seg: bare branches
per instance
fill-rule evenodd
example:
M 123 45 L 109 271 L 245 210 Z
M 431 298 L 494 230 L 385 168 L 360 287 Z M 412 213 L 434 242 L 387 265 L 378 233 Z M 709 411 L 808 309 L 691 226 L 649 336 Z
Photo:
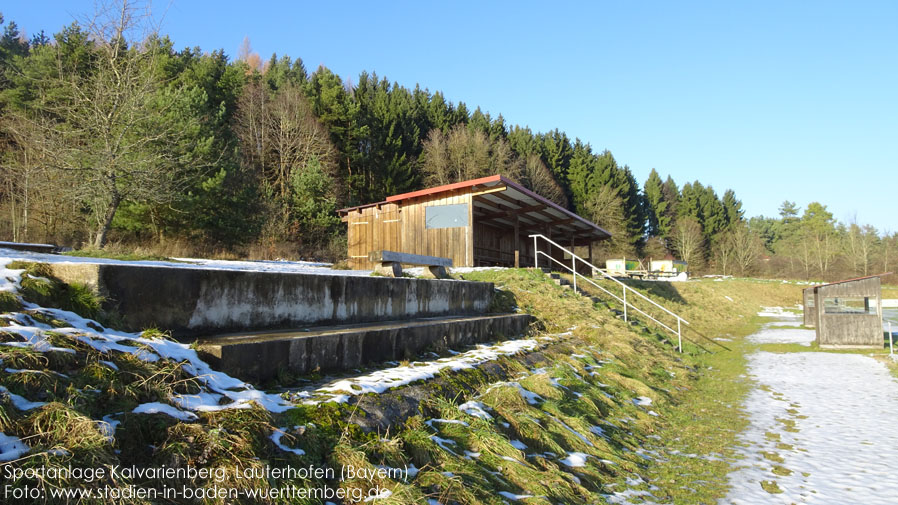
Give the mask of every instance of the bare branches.
M 672 242 L 675 250 L 681 259 L 687 262 L 692 269 L 697 265 L 704 242 L 701 226 L 694 218 L 686 217 L 678 220 L 672 232 Z
M 307 100 L 299 88 L 293 85 L 287 85 L 271 95 L 261 83 L 255 82 L 246 86 L 238 104 L 238 111 L 235 117 L 235 128 L 241 143 L 245 165 L 255 170 L 276 192 L 281 199 L 288 197 L 291 174 L 294 170 L 303 170 L 313 159 L 320 163 L 328 175 L 332 175 L 336 162 L 337 154 L 330 141 L 328 133 L 317 121 Z
M 126 200 L 154 203 L 171 202 L 191 177 L 203 174 L 203 163 L 196 161 L 192 148 L 186 145 L 187 136 L 197 118 L 179 106 L 189 98 L 187 90 L 167 87 L 158 73 L 159 46 L 147 7 L 126 1 L 104 4 L 89 25 L 93 56 L 86 68 L 67 68 L 59 54 L 58 74 L 48 86 L 53 89 L 55 99 L 38 102 L 32 112 L 14 111 L 7 126 L 25 151 L 39 155 L 44 167 L 72 174 L 68 180 L 71 186 L 56 188 L 69 198 L 81 201 L 91 212 L 96 227 L 94 246 L 102 247 L 120 204 Z

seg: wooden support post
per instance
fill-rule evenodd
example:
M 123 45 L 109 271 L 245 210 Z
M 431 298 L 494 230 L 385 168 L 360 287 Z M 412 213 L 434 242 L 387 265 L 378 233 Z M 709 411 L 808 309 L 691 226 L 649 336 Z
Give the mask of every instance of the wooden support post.
M 519 217 L 516 213 L 514 224 L 514 268 L 520 268 L 520 228 Z
M 588 243 L 588 260 L 590 264 L 591 265 L 595 264 L 593 256 L 593 242 L 591 239 Z M 592 269 L 592 265 L 590 268 L 590 277 L 594 277 L 595 273 Z
M 576 278 L 576 260 L 574 255 L 575 253 L 575 237 L 574 239 L 575 232 L 572 231 L 570 241 L 570 249 L 572 257 L 571 259 L 574 272 L 574 278 Z

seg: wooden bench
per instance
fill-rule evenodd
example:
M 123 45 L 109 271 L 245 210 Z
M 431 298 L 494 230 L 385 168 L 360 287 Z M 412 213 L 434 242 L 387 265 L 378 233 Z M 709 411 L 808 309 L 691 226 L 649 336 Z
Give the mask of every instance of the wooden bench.
M 446 268 L 452 266 L 452 260 L 448 258 L 420 255 L 392 251 L 383 250 L 370 252 L 368 256 L 369 261 L 376 263 L 375 272 L 382 275 L 390 277 L 402 277 L 402 265 L 419 265 L 427 267 L 425 270 L 425 276 L 439 279 L 448 277 Z

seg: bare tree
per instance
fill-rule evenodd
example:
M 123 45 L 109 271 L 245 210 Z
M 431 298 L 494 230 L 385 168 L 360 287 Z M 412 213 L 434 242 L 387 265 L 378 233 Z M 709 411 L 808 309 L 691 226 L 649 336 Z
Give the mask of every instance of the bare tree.
M 286 197 L 288 181 L 293 170 L 302 169 L 314 158 L 332 175 L 337 153 L 330 142 L 327 130 L 318 123 L 306 98 L 297 86 L 290 84 L 277 91 L 268 111 L 267 119 L 273 153 L 272 170 L 273 179 L 282 197 Z
M 680 258 L 688 264 L 690 269 L 697 267 L 700 259 L 700 252 L 703 246 L 704 242 L 701 226 L 694 218 L 686 217 L 678 220 L 673 229 L 671 238 L 674 249 Z
M 894 258 L 898 252 L 898 232 L 892 233 L 885 231 L 880 242 L 880 258 L 882 265 L 882 272 L 889 272 Z
M 188 173 L 199 174 L 202 165 L 193 156 L 191 148 L 185 146 L 193 119 L 190 114 L 179 114 L 177 109 L 186 96 L 184 90 L 168 88 L 158 74 L 158 59 L 163 48 L 157 41 L 156 31 L 149 24 L 149 14 L 127 0 L 102 8 L 90 27 L 94 55 L 89 68 L 67 71 L 60 65 L 60 74 L 52 84 L 60 93 L 58 100 L 44 103 L 32 114 L 24 112 L 13 113 L 16 120 L 30 127 L 20 129 L 22 145 L 40 157 L 48 168 L 73 174 L 69 195 L 90 209 L 94 221 L 93 245 L 100 248 L 106 244 L 109 231 L 120 205 L 127 200 L 164 204 L 176 198 L 189 181 Z
M 751 271 L 760 256 L 763 249 L 763 245 L 757 235 L 749 230 L 747 226 L 742 224 L 734 227 L 729 233 L 729 239 L 732 244 L 732 248 L 736 265 L 739 267 L 741 276 L 745 276 L 747 272 Z
M 335 173 L 337 152 L 331 143 L 327 131 L 317 120 L 307 99 L 296 85 L 288 84 L 273 92 L 256 79 L 245 87 L 239 99 L 233 125 L 240 144 L 244 166 L 257 174 L 269 198 L 264 201 L 267 209 L 262 235 L 263 240 L 280 241 L 305 230 L 307 236 L 312 223 L 308 221 L 319 214 L 318 210 L 339 199 L 338 185 L 332 183 Z M 308 185 L 323 180 L 331 181 L 325 188 L 314 187 L 315 202 L 297 202 L 298 195 L 311 198 Z M 325 222 L 316 229 L 329 229 L 330 223 Z
M 610 239 L 602 242 L 600 247 L 605 254 L 613 254 L 634 255 L 635 251 L 626 240 L 626 216 L 624 210 L 623 201 L 619 194 L 619 189 L 607 184 L 591 193 L 585 205 L 587 210 L 588 216 L 592 221 L 608 231 L 611 235 Z
M 289 83 L 271 95 L 262 83 L 255 82 L 246 86 L 238 102 L 238 110 L 235 116 L 235 127 L 241 146 L 245 164 L 254 169 L 274 190 L 278 198 L 288 197 L 291 175 L 294 170 L 302 170 L 312 159 L 316 160 L 332 176 L 337 154 L 329 139 L 326 129 L 318 123 L 306 98 L 298 87 Z
M 732 237 L 732 232 L 729 231 L 719 236 L 715 249 L 715 256 L 717 265 L 721 270 L 721 275 L 727 275 L 727 268 L 732 264 L 735 253 Z
M 522 178 L 520 182 L 540 195 L 561 206 L 567 208 L 569 204 L 567 197 L 562 187 L 560 186 L 551 172 L 545 165 L 538 154 L 532 152 L 524 161 L 522 171 Z
M 871 225 L 865 225 L 862 227 L 861 254 L 861 262 L 863 266 L 863 273 L 865 276 L 869 274 L 869 268 L 872 262 L 872 257 L 875 250 L 876 244 L 880 239 L 876 228 Z
M 425 183 L 431 185 L 441 185 L 496 174 L 504 175 L 515 180 L 520 180 L 522 164 L 506 141 L 502 139 L 491 141 L 484 132 L 470 129 L 463 124 L 458 124 L 445 134 L 438 128 L 432 129 L 425 141 L 419 162 L 425 178 Z

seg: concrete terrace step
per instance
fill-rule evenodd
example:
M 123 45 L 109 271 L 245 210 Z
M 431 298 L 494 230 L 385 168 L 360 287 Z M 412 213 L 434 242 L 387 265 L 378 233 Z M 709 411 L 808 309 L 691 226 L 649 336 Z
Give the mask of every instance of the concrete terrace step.
M 86 284 L 105 298 L 104 308 L 122 315 L 124 330 L 136 331 L 152 327 L 168 331 L 175 337 L 191 337 L 229 332 L 333 324 L 345 324 L 429 317 L 477 315 L 486 313 L 494 294 L 494 284 L 484 282 L 355 276 L 285 272 L 263 272 L 209 269 L 188 265 L 178 268 L 124 264 L 52 264 L 53 274 L 68 283 L 75 282 Z
M 354 368 L 367 364 L 402 359 L 412 359 L 427 349 L 458 349 L 474 343 L 495 339 L 500 336 L 513 337 L 525 333 L 531 320 L 528 314 L 493 314 L 489 315 L 436 317 L 407 320 L 275 331 L 247 332 L 205 337 L 198 341 L 200 351 L 214 368 L 246 380 L 254 381 L 275 378 L 281 369 L 296 374 L 304 374 Z

